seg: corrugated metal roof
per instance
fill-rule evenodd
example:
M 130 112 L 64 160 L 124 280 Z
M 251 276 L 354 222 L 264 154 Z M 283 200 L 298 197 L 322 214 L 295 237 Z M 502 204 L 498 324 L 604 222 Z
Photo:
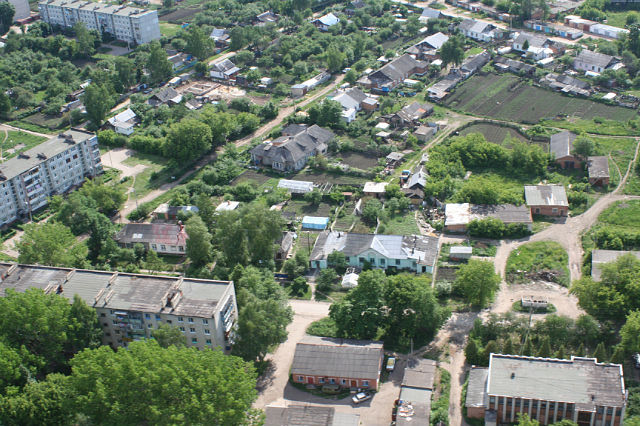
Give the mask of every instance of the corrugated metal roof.
M 469 376 L 465 405 L 467 407 L 481 407 L 485 406 L 486 390 L 486 385 L 488 374 L 488 368 L 480 367 L 472 367 L 470 371 Z
M 526 204 L 529 206 L 562 206 L 567 207 L 568 203 L 565 188 L 561 185 L 525 185 L 525 194 Z

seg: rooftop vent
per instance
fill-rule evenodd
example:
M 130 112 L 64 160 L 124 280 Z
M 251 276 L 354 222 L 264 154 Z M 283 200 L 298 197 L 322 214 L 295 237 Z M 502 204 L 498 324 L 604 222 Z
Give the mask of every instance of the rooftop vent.
M 37 153 L 37 158 L 42 160 L 46 160 L 47 158 L 47 156 L 43 153 L 39 153 L 38 155 Z
M 30 159 L 30 156 L 24 153 L 20 153 L 18 156 L 18 158 L 26 159 Z
M 511 379 L 514 379 L 515 377 L 515 372 L 512 372 L 511 375 Z

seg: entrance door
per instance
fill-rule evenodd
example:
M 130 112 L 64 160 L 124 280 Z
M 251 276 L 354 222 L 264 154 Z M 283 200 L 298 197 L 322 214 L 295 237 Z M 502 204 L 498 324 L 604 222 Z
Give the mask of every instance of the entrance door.
M 312 377 L 307 377 L 307 383 L 310 384 L 314 384 L 314 378 Z
M 351 387 L 355 387 L 353 388 L 357 387 L 357 381 L 355 380 L 351 380 Z

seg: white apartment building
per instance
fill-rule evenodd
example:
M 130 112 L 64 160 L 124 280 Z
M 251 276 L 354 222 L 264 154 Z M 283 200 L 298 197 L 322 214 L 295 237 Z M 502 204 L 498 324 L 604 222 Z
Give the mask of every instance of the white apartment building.
M 186 278 L 50 267 L 35 265 L 22 265 L 0 262 L 0 296 L 4 296 L 7 289 L 23 292 L 30 288 L 39 288 L 48 294 L 58 294 L 67 298 L 71 303 L 76 294 L 96 310 L 103 333 L 103 344 L 113 347 L 126 346 L 129 342 L 152 337 L 152 332 L 163 323 L 178 327 L 185 336 L 187 346 L 202 349 L 220 347 L 228 352 L 233 342 L 233 331 L 238 315 L 233 282 Z
M 143 44 L 161 38 L 157 13 L 155 10 L 149 10 L 120 5 L 112 5 L 80 0 L 41 0 L 38 5 L 41 19 L 49 24 L 67 27 L 72 27 L 79 22 L 84 23 L 88 29 L 111 34 L 117 39 L 128 43 Z
M 10 223 L 46 205 L 50 196 L 65 193 L 74 187 L 82 184 L 86 176 L 94 177 L 103 172 L 96 134 L 76 129 L 72 129 L 59 135 L 0 164 L 0 226 Z

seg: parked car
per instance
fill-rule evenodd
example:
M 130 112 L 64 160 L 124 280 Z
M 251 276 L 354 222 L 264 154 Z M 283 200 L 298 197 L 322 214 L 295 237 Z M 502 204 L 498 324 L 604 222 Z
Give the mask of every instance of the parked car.
M 368 392 L 360 392 L 358 393 L 352 397 L 352 401 L 354 404 L 358 404 L 372 398 L 372 394 Z
M 396 358 L 394 357 L 389 357 L 387 361 L 386 368 L 386 370 L 390 372 L 394 371 L 396 362 Z

